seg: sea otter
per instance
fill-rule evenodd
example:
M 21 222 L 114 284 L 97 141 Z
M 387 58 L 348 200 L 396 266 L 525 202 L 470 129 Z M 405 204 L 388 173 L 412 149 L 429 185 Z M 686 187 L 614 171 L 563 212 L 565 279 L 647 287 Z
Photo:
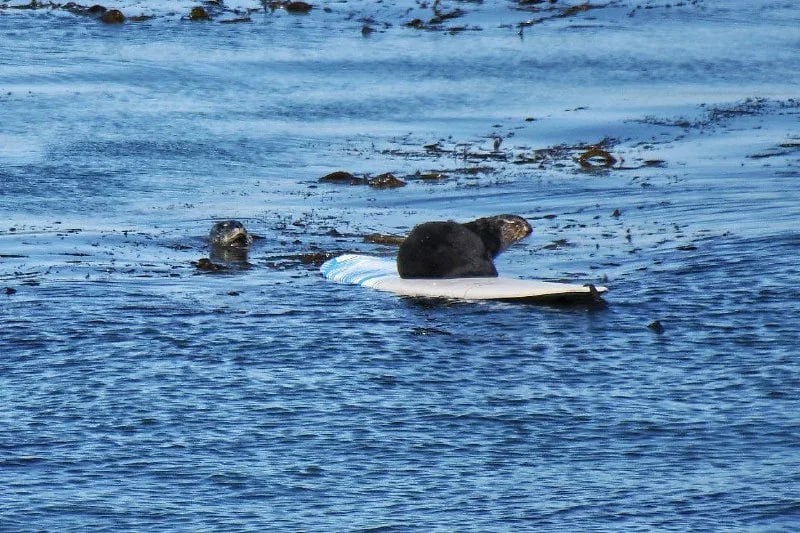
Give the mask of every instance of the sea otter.
M 242 223 L 236 220 L 226 220 L 215 223 L 212 227 L 209 234 L 210 250 L 211 259 L 227 262 L 246 262 L 248 248 L 254 239 L 247 231 Z
M 463 224 L 450 221 L 440 221 L 423 223 L 415 227 L 401 245 L 397 257 L 397 267 L 401 278 L 449 278 L 472 277 L 497 277 L 498 273 L 493 263 L 493 259 L 512 244 L 529 235 L 532 231 L 530 224 L 523 218 L 517 215 L 503 214 L 490 217 L 481 218 Z

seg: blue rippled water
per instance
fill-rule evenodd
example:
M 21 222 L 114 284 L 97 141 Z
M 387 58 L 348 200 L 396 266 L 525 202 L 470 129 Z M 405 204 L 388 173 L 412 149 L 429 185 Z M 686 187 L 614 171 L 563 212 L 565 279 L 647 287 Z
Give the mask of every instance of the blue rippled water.
M 303 17 L 240 2 L 212 10 L 213 22 L 183 20 L 192 3 L 120 3 L 127 15 L 154 14 L 148 21 L 112 26 L 45 5 L 28 11 L 0 3 L 0 531 L 796 531 L 800 526 L 800 367 L 796 356 L 800 323 L 800 184 L 800 9 L 791 2 L 622 2 L 570 10 L 581 3 L 439 2 L 435 9 L 458 14 L 424 30 L 403 25 L 434 13 L 416 2 L 322 2 Z M 363 239 L 371 233 L 401 235 L 426 219 L 466 220 L 505 211 L 529 218 L 535 232 L 496 260 L 502 275 L 609 286 L 606 305 L 552 306 L 419 300 L 324 281 L 315 265 L 316 257 L 353 251 L 391 257 L 395 248 Z M 216 274 L 197 269 L 209 226 L 218 218 L 239 218 L 258 236 L 247 264 Z M 320 183 L 317 178 L 337 169 L 373 175 L 393 171 L 408 184 L 394 191 Z M 579 155 L 598 144 L 618 161 L 608 168 L 581 168 Z M 252 6 L 250 23 L 218 24 Z

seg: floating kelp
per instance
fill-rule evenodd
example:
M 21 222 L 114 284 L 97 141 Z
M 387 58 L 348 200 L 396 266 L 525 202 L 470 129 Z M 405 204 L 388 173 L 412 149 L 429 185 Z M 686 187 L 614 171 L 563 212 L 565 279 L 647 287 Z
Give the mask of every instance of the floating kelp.
M 478 143 L 457 143 L 449 146 L 443 141 L 422 145 L 422 152 L 416 146 L 412 145 L 406 148 L 392 148 L 381 150 L 381 154 L 414 159 L 427 159 L 433 156 L 441 156 L 450 155 L 455 158 L 470 162 L 479 163 L 485 161 L 506 161 L 508 156 L 505 152 L 494 148 L 490 150 L 481 148 Z
M 405 240 L 405 236 L 390 235 L 374 233 L 375 234 L 369 234 L 364 236 L 363 241 L 367 243 L 389 245 L 398 246 Z
M 317 251 L 310 251 L 300 253 L 279 255 L 269 257 L 265 264 L 269 268 L 277 270 L 284 270 L 301 266 L 316 268 L 329 259 L 341 254 L 337 252 Z
M 459 9 L 448 12 L 443 12 L 437 11 L 434 7 L 434 16 L 426 22 L 420 18 L 415 18 L 403 24 L 406 27 L 423 30 L 448 32 L 452 34 L 459 33 L 465 31 L 480 31 L 481 27 L 459 26 L 444 26 L 444 22 L 463 16 L 465 12 Z
M 660 126 L 677 127 L 685 129 L 706 129 L 724 125 L 732 120 L 743 117 L 761 115 L 771 110 L 782 109 L 800 109 L 800 100 L 793 99 L 779 100 L 772 100 L 765 98 L 746 98 L 746 99 L 727 105 L 709 106 L 703 103 L 698 106 L 702 111 L 701 116 L 695 118 L 689 117 L 680 117 L 666 118 L 651 116 L 647 116 L 637 121 L 644 124 Z
M 402 187 L 406 185 L 406 182 L 398 178 L 393 173 L 384 173 L 368 180 L 368 185 L 374 188 L 385 189 Z
M 294 255 L 288 257 L 295 259 L 304 265 L 311 265 L 318 266 L 334 256 L 333 254 L 326 252 L 308 252 Z
M 463 16 L 465 12 L 459 9 L 456 9 L 450 12 L 438 13 L 428 21 L 428 25 L 439 25 L 445 21 L 449 20 Z
M 284 8 L 287 12 L 297 14 L 303 14 L 307 13 L 311 11 L 313 7 L 312 5 L 302 1 L 290 1 L 285 4 Z
M 755 159 L 760 159 L 785 156 L 800 152 L 800 142 L 792 142 L 788 143 L 779 143 L 776 148 L 769 152 L 758 153 L 747 156 L 748 158 Z
M 549 251 L 563 249 L 563 248 L 573 246 L 573 244 L 569 243 L 567 239 L 557 239 L 548 244 L 541 247 L 542 250 L 547 250 Z
M 211 19 L 211 18 L 207 11 L 201 5 L 196 7 L 192 8 L 189 15 L 189 19 L 193 21 L 206 21 Z
M 365 178 L 357 177 L 351 173 L 346 171 L 336 171 L 319 178 L 318 181 L 324 183 L 344 184 L 351 185 L 366 185 L 368 182 Z
M 518 2 L 518 10 L 531 11 L 537 13 L 544 13 L 544 16 L 519 23 L 517 25 L 521 33 L 524 28 L 549 21 L 549 20 L 567 18 L 596 9 L 608 7 L 611 4 L 592 4 L 588 2 L 572 6 L 563 7 L 559 6 L 537 7 L 541 2 Z M 552 4 L 555 2 L 548 2 Z
M 447 168 L 418 171 L 413 174 L 404 177 L 408 180 L 418 180 L 426 182 L 442 182 L 460 176 L 476 176 L 480 174 L 493 174 L 497 172 L 497 168 L 489 166 L 474 166 L 470 167 Z
M 542 168 L 560 168 L 572 166 L 574 163 L 578 163 L 579 167 L 584 170 L 602 170 L 611 168 L 619 162 L 607 149 L 617 143 L 615 139 L 605 138 L 594 144 L 569 145 L 565 144 L 533 150 L 531 154 L 523 152 L 518 154 L 512 163 L 519 165 L 534 164 Z
M 121 24 L 125 22 L 126 18 L 122 12 L 116 9 L 112 9 L 105 12 L 100 18 L 103 23 L 110 24 Z
M 605 5 L 593 5 L 588 3 L 568 7 L 563 10 L 560 16 L 563 17 L 568 17 L 573 16 L 579 13 L 585 12 L 596 8 L 605 7 Z
M 302 1 L 272 1 L 262 0 L 262 4 L 264 8 L 274 12 L 279 9 L 282 9 L 289 13 L 296 14 L 307 14 L 313 9 L 313 5 L 307 3 Z
M 208 258 L 202 258 L 195 262 L 192 262 L 199 271 L 206 272 L 221 272 L 229 269 L 225 266 L 214 262 Z
M 418 29 L 426 29 L 426 25 L 419 17 L 405 23 L 404 26 L 413 28 Z
M 585 169 L 609 168 L 617 163 L 617 159 L 612 156 L 608 151 L 596 147 L 592 147 L 579 156 L 577 160 L 581 167 Z
M 343 171 L 336 171 L 320 178 L 318 181 L 324 183 L 329 183 L 349 185 L 368 185 L 374 188 L 385 189 L 402 187 L 406 185 L 405 181 L 401 180 L 391 173 L 383 173 L 371 178 L 367 176 L 363 177 L 356 176 L 349 172 Z
M 449 175 L 443 172 L 433 171 L 427 172 L 416 172 L 415 177 L 424 181 L 442 181 L 448 179 Z

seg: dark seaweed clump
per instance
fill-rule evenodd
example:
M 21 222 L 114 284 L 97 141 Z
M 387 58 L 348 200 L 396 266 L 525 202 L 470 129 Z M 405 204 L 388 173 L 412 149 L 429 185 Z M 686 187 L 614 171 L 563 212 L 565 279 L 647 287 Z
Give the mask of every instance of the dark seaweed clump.
M 318 182 L 326 183 L 352 185 L 367 185 L 374 188 L 383 189 L 397 188 L 405 186 L 406 182 L 397 177 L 391 173 L 383 173 L 375 177 L 363 176 L 359 177 L 347 171 L 336 171 L 319 178 Z

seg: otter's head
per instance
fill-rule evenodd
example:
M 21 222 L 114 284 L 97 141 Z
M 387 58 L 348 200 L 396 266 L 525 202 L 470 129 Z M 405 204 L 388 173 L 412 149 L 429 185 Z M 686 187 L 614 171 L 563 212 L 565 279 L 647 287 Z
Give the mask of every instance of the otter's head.
M 528 236 L 532 231 L 530 224 L 520 216 L 508 214 L 503 214 L 490 217 L 480 218 L 462 225 L 479 235 L 491 257 L 495 257 L 514 243 Z
M 209 236 L 210 242 L 212 246 L 233 247 L 245 248 L 251 244 L 253 239 L 246 230 L 244 226 L 241 222 L 234 220 L 227 220 L 215 223 L 211 229 Z
M 499 227 L 501 238 L 501 252 L 516 242 L 526 237 L 532 233 L 532 228 L 525 218 L 515 215 L 507 214 L 498 215 L 488 218 L 494 221 Z

